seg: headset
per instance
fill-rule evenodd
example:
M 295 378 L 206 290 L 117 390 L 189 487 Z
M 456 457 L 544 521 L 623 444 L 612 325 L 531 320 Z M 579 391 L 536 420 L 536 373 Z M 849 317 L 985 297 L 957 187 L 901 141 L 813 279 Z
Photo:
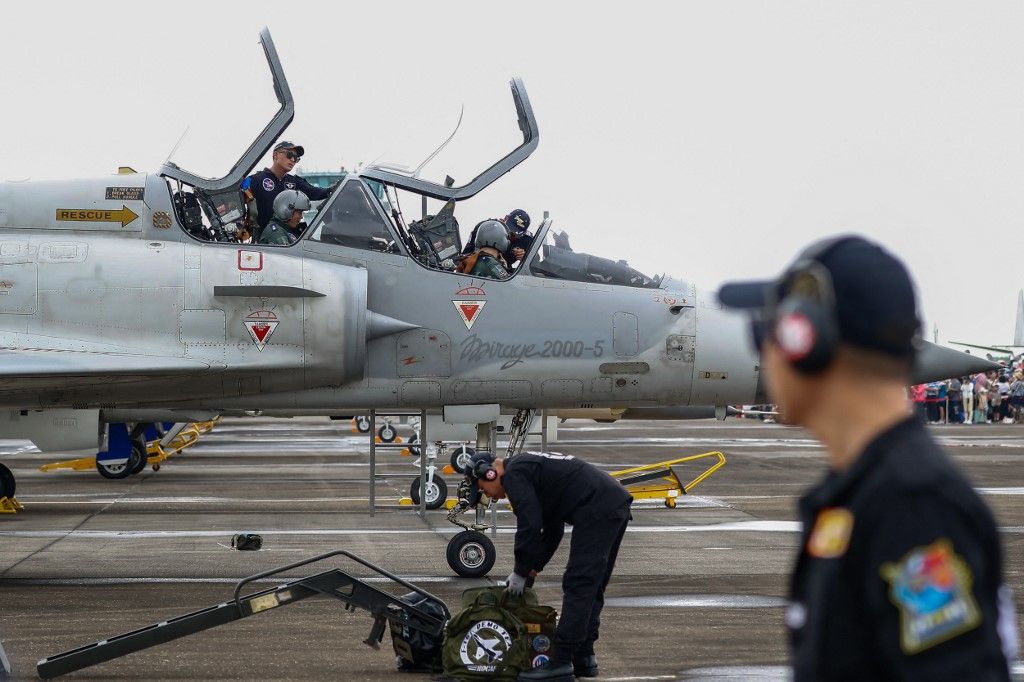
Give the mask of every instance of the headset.
M 474 465 L 472 470 L 472 474 L 475 480 L 493 481 L 497 480 L 498 473 L 493 464 L 493 458 L 489 460 L 481 457 Z M 479 453 L 475 456 L 480 457 L 481 454 L 490 454 L 488 453 Z
M 760 349 L 766 336 L 770 337 L 780 350 L 789 364 L 802 375 L 818 374 L 831 364 L 838 349 L 840 337 L 833 284 L 828 270 L 819 261 L 838 246 L 855 238 L 849 234 L 823 240 L 805 249 L 794 264 L 784 273 L 775 289 L 777 300 L 768 302 L 766 319 L 754 319 L 752 323 L 755 342 Z

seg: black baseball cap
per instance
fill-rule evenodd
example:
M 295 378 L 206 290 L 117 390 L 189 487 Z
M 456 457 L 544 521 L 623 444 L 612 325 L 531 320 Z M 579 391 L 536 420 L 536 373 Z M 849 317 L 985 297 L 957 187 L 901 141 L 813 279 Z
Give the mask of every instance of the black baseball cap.
M 281 141 L 275 146 L 273 151 L 293 151 L 296 155 L 300 157 L 304 156 L 304 148 L 300 145 L 296 145 L 289 141 Z
M 749 310 L 757 320 L 772 320 L 775 306 L 789 294 L 796 274 L 816 266 L 826 271 L 831 282 L 832 298 L 840 340 L 851 345 L 900 358 L 913 358 L 920 329 L 914 287 L 907 269 L 901 260 L 878 245 L 858 235 L 842 235 L 821 240 L 806 248 L 776 280 L 726 283 L 718 291 L 718 299 L 725 307 Z
M 482 462 L 492 466 L 496 458 L 492 453 L 485 451 L 475 452 L 465 469 L 467 479 L 470 484 L 468 500 L 472 506 L 476 506 L 480 499 L 482 492 L 478 485 L 477 469 Z

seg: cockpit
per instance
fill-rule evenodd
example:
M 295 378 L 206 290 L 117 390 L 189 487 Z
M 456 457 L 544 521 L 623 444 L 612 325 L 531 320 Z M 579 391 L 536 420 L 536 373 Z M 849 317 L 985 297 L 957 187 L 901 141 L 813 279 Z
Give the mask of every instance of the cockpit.
M 530 156 L 537 146 L 540 133 L 523 83 L 517 78 L 510 83 L 522 143 L 465 184 L 456 186 L 454 178 L 446 177 L 443 184 L 420 178 L 420 169 L 442 149 L 447 141 L 419 166 L 411 171 L 395 165 L 373 165 L 346 175 L 329 196 L 305 214 L 305 225 L 289 237 L 290 244 L 260 246 L 270 248 L 289 248 L 304 240 L 411 259 L 428 270 L 456 273 L 466 269 L 459 223 L 455 216 L 457 204 L 476 195 Z M 178 221 L 188 235 L 207 242 L 250 243 L 256 225 L 244 181 L 284 132 L 294 117 L 294 101 L 268 30 L 262 30 L 261 39 L 280 109 L 225 176 L 218 178 L 206 178 L 186 170 L 169 161 L 160 170 L 167 182 Z M 551 230 L 551 220 L 544 219 L 531 243 L 522 242 L 525 252 L 515 267 L 492 267 L 486 276 L 503 280 L 523 276 L 588 283 L 657 289 L 662 286 L 663 277 L 650 277 L 629 266 L 628 262 L 590 255 L 575 249 L 567 232 Z M 408 219 L 403 215 L 399 194 L 409 193 L 425 207 L 419 219 Z M 444 202 L 435 214 L 426 214 L 427 199 Z M 494 248 L 491 257 L 500 262 L 501 254 Z

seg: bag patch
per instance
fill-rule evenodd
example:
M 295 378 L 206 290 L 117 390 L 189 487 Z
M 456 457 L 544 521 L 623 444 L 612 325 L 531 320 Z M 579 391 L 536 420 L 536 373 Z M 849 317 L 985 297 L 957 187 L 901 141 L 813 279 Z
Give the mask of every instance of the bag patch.
M 901 647 L 906 654 L 915 654 L 960 635 L 978 626 L 981 622 L 981 615 L 971 591 L 973 576 L 965 561 L 953 551 L 952 543 L 945 539 L 941 539 L 930 545 L 916 548 L 908 553 L 900 562 L 884 564 L 880 570 L 882 576 L 890 585 L 890 599 L 900 612 Z

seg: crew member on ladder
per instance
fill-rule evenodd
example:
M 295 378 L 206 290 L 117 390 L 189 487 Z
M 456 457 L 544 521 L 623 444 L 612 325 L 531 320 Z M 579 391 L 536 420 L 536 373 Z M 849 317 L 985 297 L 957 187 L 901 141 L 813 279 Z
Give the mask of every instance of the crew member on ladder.
M 619 547 L 629 521 L 632 498 L 622 486 L 606 473 L 583 461 L 567 455 L 540 453 L 524 453 L 506 460 L 481 451 L 475 455 L 466 471 L 470 481 L 492 499 L 508 498 L 517 519 L 514 554 L 515 567 L 507 582 L 508 592 L 520 595 L 529 581 L 542 571 L 560 544 L 566 523 L 573 525 L 569 558 L 562 581 L 563 604 L 549 660 L 545 665 L 519 674 L 519 680 L 551 680 L 571 682 L 574 677 L 596 677 L 599 670 L 594 648 L 598 635 L 605 590 L 613 570 Z

